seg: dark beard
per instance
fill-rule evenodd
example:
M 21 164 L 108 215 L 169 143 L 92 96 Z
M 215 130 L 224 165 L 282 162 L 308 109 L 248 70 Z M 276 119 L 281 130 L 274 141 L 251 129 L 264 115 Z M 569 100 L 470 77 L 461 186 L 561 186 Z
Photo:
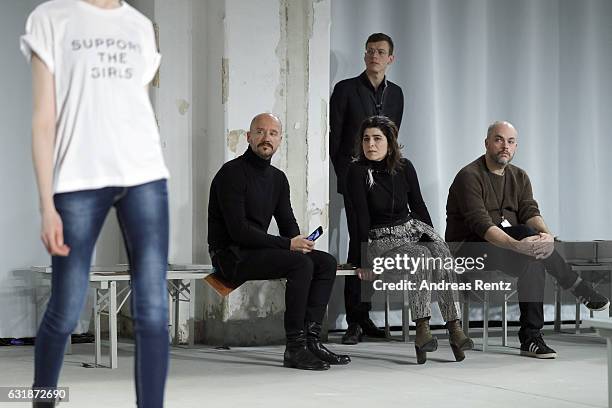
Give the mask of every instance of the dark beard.
M 514 156 L 510 156 L 507 160 L 502 159 L 499 154 L 494 156 L 493 157 L 493 161 L 498 164 L 501 165 L 506 165 L 510 163 L 512 161 L 513 157 Z

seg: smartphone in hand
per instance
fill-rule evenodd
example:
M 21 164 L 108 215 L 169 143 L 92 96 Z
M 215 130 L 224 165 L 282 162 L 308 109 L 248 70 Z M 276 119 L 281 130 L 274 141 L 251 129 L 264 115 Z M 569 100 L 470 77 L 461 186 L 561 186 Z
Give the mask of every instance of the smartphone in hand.
M 323 230 L 322 226 L 319 226 L 316 230 L 311 233 L 306 239 L 311 241 L 315 241 L 317 239 L 323 234 Z

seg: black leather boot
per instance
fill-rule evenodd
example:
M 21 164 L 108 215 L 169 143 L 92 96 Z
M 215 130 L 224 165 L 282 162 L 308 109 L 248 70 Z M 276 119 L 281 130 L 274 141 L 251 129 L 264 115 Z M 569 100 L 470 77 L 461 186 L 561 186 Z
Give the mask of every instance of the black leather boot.
M 351 360 L 349 356 L 336 354 L 329 350 L 322 344 L 320 336 L 321 334 L 321 324 L 314 322 L 307 322 L 306 326 L 307 338 L 307 347 L 315 356 L 331 365 L 347 365 Z
M 58 406 L 61 398 L 57 398 L 55 399 L 46 399 L 39 401 L 33 401 L 32 403 L 32 407 L 35 408 L 55 408 L 57 404 Z M 40 388 L 33 385 L 32 388 L 34 390 L 51 389 L 49 388 Z
M 364 335 L 374 338 L 386 338 L 385 330 L 378 328 L 368 316 L 365 320 L 361 321 L 360 325 L 363 331 Z
M 290 368 L 295 368 L 305 370 L 326 370 L 330 368 L 329 363 L 323 361 L 313 354 L 307 347 L 306 332 L 303 330 L 302 330 L 286 334 L 287 340 L 286 349 L 284 353 L 284 366 Z
M 362 329 L 358 323 L 349 324 L 347 329 L 341 340 L 342 344 L 351 345 L 358 344 L 361 340 L 363 333 Z
M 54 401 L 34 401 L 32 407 L 35 408 L 55 408 L 56 404 L 56 402 Z

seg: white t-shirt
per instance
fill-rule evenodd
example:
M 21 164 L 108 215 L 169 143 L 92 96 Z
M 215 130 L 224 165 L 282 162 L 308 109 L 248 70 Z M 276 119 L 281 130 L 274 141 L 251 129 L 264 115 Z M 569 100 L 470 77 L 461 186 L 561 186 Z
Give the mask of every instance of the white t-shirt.
M 168 171 L 164 162 L 157 125 L 146 87 L 154 77 L 161 59 L 157 51 L 152 23 L 143 15 L 125 2 L 115 9 L 102 9 L 81 0 L 52 0 L 39 5 L 27 18 L 26 33 L 21 38 L 21 50 L 29 61 L 33 52 L 37 54 L 54 76 L 56 107 L 56 135 L 54 157 L 54 192 L 59 193 L 115 186 L 132 186 L 168 177 Z

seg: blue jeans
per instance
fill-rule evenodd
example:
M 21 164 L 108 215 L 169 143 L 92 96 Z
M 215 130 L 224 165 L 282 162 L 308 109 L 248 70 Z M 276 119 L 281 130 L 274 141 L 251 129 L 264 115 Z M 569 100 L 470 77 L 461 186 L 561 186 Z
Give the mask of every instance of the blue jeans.
M 68 257 L 52 256 L 52 286 L 50 300 L 36 337 L 34 387 L 56 387 L 63 361 L 65 346 L 77 323 L 87 295 L 92 252 L 105 219 L 111 207 L 115 206 L 130 263 L 132 292 L 131 307 L 134 322 L 136 346 L 135 359 L 135 381 L 138 407 L 162 407 L 168 366 L 168 300 L 166 276 L 167 268 L 169 223 L 166 179 L 130 187 L 113 187 L 56 194 L 54 198 L 55 206 L 62 219 L 65 243 L 71 248 Z

